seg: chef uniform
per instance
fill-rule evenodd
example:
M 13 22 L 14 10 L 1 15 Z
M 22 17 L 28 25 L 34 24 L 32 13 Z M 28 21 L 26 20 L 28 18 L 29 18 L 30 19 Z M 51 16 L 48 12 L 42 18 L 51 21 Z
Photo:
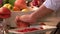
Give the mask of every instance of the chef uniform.
M 50 9 L 55 11 L 55 16 L 56 18 L 59 18 L 59 20 L 60 20 L 59 16 L 60 17 L 60 10 L 59 10 L 60 9 L 60 0 L 47 0 L 44 2 L 44 6 Z M 59 30 L 57 30 L 55 34 L 60 34 L 60 28 L 59 28 Z M 60 27 L 60 26 L 59 27 Z

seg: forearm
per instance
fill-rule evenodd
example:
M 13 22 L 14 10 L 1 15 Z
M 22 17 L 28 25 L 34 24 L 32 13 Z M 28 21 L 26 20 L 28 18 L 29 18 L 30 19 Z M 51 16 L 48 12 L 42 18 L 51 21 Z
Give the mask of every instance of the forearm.
M 31 18 L 37 19 L 45 16 L 48 14 L 52 13 L 54 11 L 52 10 L 47 8 L 43 5 L 41 6 L 40 6 L 38 10 L 31 14 Z

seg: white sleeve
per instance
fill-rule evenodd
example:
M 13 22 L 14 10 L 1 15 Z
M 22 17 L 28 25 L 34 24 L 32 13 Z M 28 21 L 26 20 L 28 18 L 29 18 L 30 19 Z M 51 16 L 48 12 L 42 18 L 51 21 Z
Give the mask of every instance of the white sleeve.
M 47 0 L 43 3 L 44 5 L 44 6 L 55 11 L 59 9 L 60 7 L 60 0 Z

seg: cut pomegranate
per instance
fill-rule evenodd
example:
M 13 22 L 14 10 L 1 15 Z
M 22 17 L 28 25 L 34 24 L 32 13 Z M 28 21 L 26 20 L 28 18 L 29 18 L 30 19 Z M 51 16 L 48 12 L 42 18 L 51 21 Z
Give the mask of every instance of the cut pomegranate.
M 20 32 L 29 32 L 34 31 L 39 29 L 36 28 L 27 28 L 29 29 L 19 30 L 16 31 Z

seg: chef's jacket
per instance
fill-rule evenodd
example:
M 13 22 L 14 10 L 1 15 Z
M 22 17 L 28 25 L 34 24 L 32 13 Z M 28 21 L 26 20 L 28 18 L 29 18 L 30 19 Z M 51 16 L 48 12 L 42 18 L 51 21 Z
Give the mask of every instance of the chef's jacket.
M 45 7 L 50 9 L 56 11 L 55 15 L 56 17 L 60 17 L 59 13 L 60 15 L 60 9 L 59 11 L 60 7 L 60 0 L 47 0 L 43 3 Z M 58 29 L 58 32 L 57 30 L 56 34 L 60 34 L 60 29 Z M 60 19 L 59 18 L 59 20 L 60 20 Z

